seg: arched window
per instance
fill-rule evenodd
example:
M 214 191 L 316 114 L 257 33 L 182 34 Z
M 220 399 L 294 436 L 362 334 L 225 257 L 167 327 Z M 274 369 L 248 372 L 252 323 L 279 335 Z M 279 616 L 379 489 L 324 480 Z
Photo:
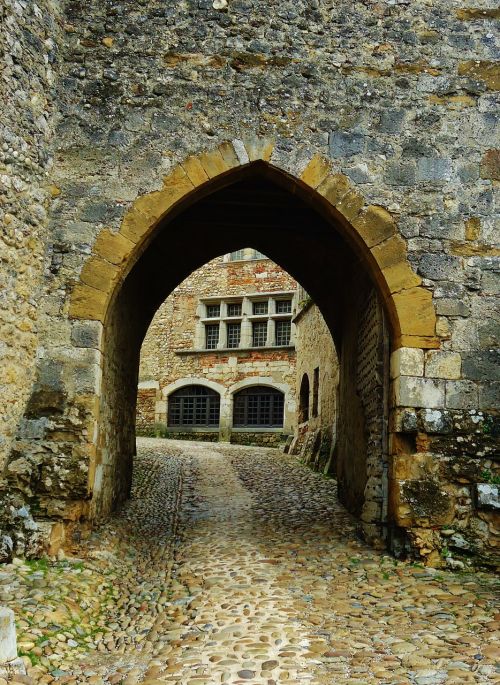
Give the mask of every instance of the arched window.
M 240 391 L 234 395 L 233 427 L 283 427 L 284 402 L 284 394 L 280 391 L 273 388 L 262 386 L 254 386 Z
M 304 374 L 302 378 L 300 389 L 299 398 L 299 423 L 307 422 L 309 418 L 309 402 L 310 388 L 308 375 Z
M 168 399 L 168 426 L 172 427 L 183 426 L 192 426 L 217 427 L 219 424 L 220 408 L 220 395 L 213 390 L 204 386 L 196 385 L 190 385 L 182 388 L 172 393 Z

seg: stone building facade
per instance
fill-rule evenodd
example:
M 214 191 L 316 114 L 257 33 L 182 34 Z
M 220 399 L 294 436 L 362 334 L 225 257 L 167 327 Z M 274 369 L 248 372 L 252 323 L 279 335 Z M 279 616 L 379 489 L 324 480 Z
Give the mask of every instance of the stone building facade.
M 1 526 L 4 545 L 32 555 L 49 543 L 55 548 L 83 522 L 102 516 L 128 496 L 134 449 L 134 421 L 140 345 L 158 306 L 194 270 L 219 255 L 251 244 L 282 265 L 311 294 L 332 333 L 339 358 L 338 436 L 340 496 L 372 537 L 374 529 L 394 553 L 409 553 L 432 565 L 472 559 L 494 564 L 498 537 L 498 254 L 495 201 L 499 188 L 497 6 L 485 0 L 461 5 L 454 0 L 401 2 L 293 1 L 276 5 L 263 0 L 181 1 L 40 0 L 36 4 L 5 0 L 1 7 L 2 110 L 0 167 L 2 310 Z M 368 340 L 373 354 L 368 367 L 354 340 Z M 372 484 L 360 494 L 359 470 Z M 378 332 L 369 339 L 370 321 Z
M 141 348 L 137 416 L 138 433 L 168 435 L 172 437 L 227 441 L 261 445 L 276 445 L 293 432 L 295 425 L 295 327 L 291 318 L 296 308 L 296 282 L 276 264 L 251 248 L 244 248 L 213 260 L 194 272 L 177 287 L 161 306 L 153 319 Z
M 291 453 L 296 454 L 316 469 L 328 474 L 335 474 L 333 458 L 337 431 L 337 400 L 339 376 L 338 358 L 330 331 L 319 309 L 303 289 L 299 288 L 297 296 L 297 312 L 294 318 L 296 330 L 296 349 L 297 357 L 296 372 L 297 424 L 294 441 L 290 446 Z

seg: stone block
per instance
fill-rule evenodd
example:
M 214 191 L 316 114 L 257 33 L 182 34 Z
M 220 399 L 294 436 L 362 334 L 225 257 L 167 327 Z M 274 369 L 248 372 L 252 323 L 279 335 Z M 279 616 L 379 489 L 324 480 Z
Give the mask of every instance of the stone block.
M 336 205 L 337 210 L 350 222 L 354 220 L 360 213 L 364 205 L 364 197 L 356 191 L 351 189 L 346 193 Z
M 399 481 L 412 480 L 416 480 L 435 475 L 439 472 L 439 461 L 433 454 L 425 453 L 419 453 L 417 454 L 398 454 L 394 456 L 391 471 L 391 477 Z
M 437 314 L 441 316 L 455 316 L 466 317 L 470 314 L 468 305 L 462 300 L 451 298 L 436 298 L 435 305 Z
M 419 263 L 418 272 L 422 277 L 434 280 L 457 280 L 463 273 L 460 259 L 457 257 L 440 253 L 428 253 L 421 256 Z
M 234 145 L 228 142 L 223 142 L 218 148 L 226 164 L 230 168 L 235 168 L 241 165 L 241 161 L 236 152 Z
M 402 290 L 412 288 L 421 285 L 422 280 L 413 270 L 408 262 L 405 260 L 382 269 L 382 273 L 385 279 L 391 293 L 398 292 Z
M 406 261 L 406 241 L 397 234 L 395 234 L 386 240 L 371 248 L 371 252 L 380 268 L 384 269 Z
M 396 224 L 391 214 L 381 206 L 374 205 L 370 205 L 353 221 L 353 225 L 356 230 L 370 248 L 386 240 L 395 234 L 397 230 Z
M 478 509 L 489 509 L 500 510 L 500 487 L 495 484 L 480 483 L 476 485 L 476 491 L 477 505 Z
M 407 376 L 400 376 L 394 380 L 394 394 L 396 405 L 402 407 L 442 408 L 445 402 L 445 388 L 444 381 Z
M 388 185 L 395 186 L 410 186 L 415 184 L 416 178 L 416 169 L 414 164 L 410 163 L 400 163 L 392 162 L 387 165 L 387 169 L 385 179 Z
M 266 161 L 270 161 L 274 147 L 274 141 L 270 139 L 265 139 L 254 137 L 249 139 L 245 139 L 244 144 L 250 161 L 262 160 Z
M 432 292 L 420 287 L 416 287 L 393 294 L 393 299 L 399 320 L 402 335 L 413 336 L 424 336 L 435 337 L 436 318 L 432 302 Z
M 333 158 L 338 158 L 351 157 L 364 151 L 366 143 L 365 138 L 362 134 L 339 132 L 339 131 L 330 133 L 329 146 L 330 153 Z
M 188 176 L 190 180 L 195 187 L 207 182 L 209 178 L 199 160 L 196 156 L 192 156 L 185 160 L 182 165 Z
M 496 181 L 500 180 L 500 149 L 487 150 L 482 159 L 480 169 L 482 178 L 487 179 L 496 180 Z
M 307 185 L 313 188 L 317 188 L 328 175 L 331 169 L 330 164 L 322 155 L 316 154 L 310 161 L 304 170 L 301 176 L 301 180 Z
M 421 432 L 436 434 L 450 434 L 453 430 L 453 421 L 451 413 L 449 412 L 438 409 L 421 409 L 418 413 L 418 427 Z
M 446 407 L 454 409 L 478 409 L 478 386 L 472 381 L 463 380 L 461 381 L 446 381 Z
M 91 287 L 84 284 L 77 284 L 73 290 L 70 303 L 69 314 L 70 318 L 104 321 L 107 305 L 108 298 L 106 293 Z
M 114 282 L 117 278 L 119 273 L 119 267 L 105 260 L 98 257 L 90 257 L 85 263 L 80 275 L 81 282 L 104 292 L 111 292 Z
M 219 150 L 214 150 L 203 154 L 198 157 L 203 167 L 209 178 L 213 178 L 225 172 L 230 168 L 226 163 Z
M 391 378 L 395 378 L 399 376 L 414 376 L 421 377 L 424 373 L 424 354 L 423 350 L 416 348 L 410 348 L 402 347 L 392 353 L 390 366 Z
M 484 410 L 497 410 L 500 406 L 500 382 L 492 382 L 494 383 L 480 384 L 479 387 L 479 409 Z
M 71 334 L 71 340 L 75 347 L 96 349 L 97 350 L 101 350 L 103 327 L 102 323 L 98 321 L 78 321 L 73 324 Z
M 417 180 L 425 182 L 440 181 L 446 181 L 450 179 L 452 165 L 450 159 L 444 158 L 422 158 L 418 160 L 417 167 Z
M 390 432 L 409 433 L 415 433 L 418 429 L 417 414 L 415 409 L 405 408 L 396 408 L 391 411 L 390 422 Z
M 93 248 L 93 252 L 104 259 L 113 264 L 119 265 L 126 261 L 135 246 L 134 242 L 130 240 L 120 233 L 113 233 L 107 229 L 100 232 L 96 239 Z
M 425 369 L 425 376 L 431 378 L 438 378 L 455 380 L 460 378 L 461 374 L 461 358 L 460 354 L 455 352 L 433 351 L 426 352 Z
M 467 379 L 483 381 L 500 381 L 500 351 L 494 350 L 488 351 L 480 351 L 472 353 L 467 353 L 463 355 L 463 377 Z
M 319 194 L 326 198 L 332 205 L 336 205 L 347 193 L 350 189 L 350 183 L 348 178 L 342 174 L 329 174 L 326 178 L 319 186 L 318 189 Z
M 17 658 L 17 648 L 15 622 L 15 616 L 13 611 L 5 607 L 0 607 L 0 665 L 13 661 Z
M 89 364 L 89 365 L 73 367 L 73 379 L 75 392 L 82 395 L 89 394 L 94 394 L 98 395 L 100 392 L 102 373 L 100 365 L 96 364 Z
M 404 109 L 388 109 L 381 112 L 377 128 L 381 133 L 397 134 L 402 131 L 406 113 Z

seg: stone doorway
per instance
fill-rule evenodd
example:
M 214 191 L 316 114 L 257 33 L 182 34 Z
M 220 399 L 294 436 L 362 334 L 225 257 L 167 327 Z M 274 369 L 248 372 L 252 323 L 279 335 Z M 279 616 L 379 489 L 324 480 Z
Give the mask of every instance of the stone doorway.
M 104 516 L 128 496 L 135 445 L 135 407 L 140 346 L 156 309 L 183 278 L 215 256 L 251 245 L 283 266 L 310 294 L 327 323 L 340 357 L 340 372 L 337 471 L 342 477 L 341 498 L 361 518 L 367 535 L 374 540 L 384 536 L 385 528 L 397 524 L 398 484 L 390 473 L 389 411 L 397 405 L 388 396 L 388 350 L 435 348 L 435 317 L 430 295 L 407 263 L 405 245 L 390 214 L 381 207 L 367 205 L 342 174 L 332 174 L 328 162 L 316 156 L 299 172 L 291 173 L 269 163 L 272 145 L 264 143 L 245 152 L 226 143 L 217 150 L 189 159 L 165 178 L 163 189 L 138 198 L 123 219 L 119 234 L 103 228 L 71 294 L 68 317 L 72 325 L 70 349 L 63 362 L 69 375 L 76 356 L 81 372 L 94 379 L 86 393 L 63 390 L 56 413 L 59 421 L 77 413 L 81 420 L 70 436 L 58 430 L 51 435 L 53 455 L 67 449 L 67 465 L 73 476 L 70 485 L 55 496 L 50 485 L 34 484 L 38 505 L 49 525 L 53 547 L 80 521 Z M 30 421 L 51 412 L 55 401 L 39 383 L 30 406 Z M 362 340 L 374 353 L 365 355 L 357 343 Z M 46 470 L 58 468 L 56 457 Z

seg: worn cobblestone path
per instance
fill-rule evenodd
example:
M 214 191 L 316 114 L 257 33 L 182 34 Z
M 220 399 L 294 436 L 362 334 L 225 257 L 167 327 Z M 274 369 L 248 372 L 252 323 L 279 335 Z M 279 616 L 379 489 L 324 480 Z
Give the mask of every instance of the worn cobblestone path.
M 131 501 L 68 557 L 52 562 L 16 562 L 0 571 L 0 599 L 14 608 L 19 618 L 19 642 L 29 669 L 23 682 L 102 683 L 203 685 L 224 684 L 398 685 L 487 685 L 500 682 L 499 611 L 496 601 L 496 579 L 488 573 L 448 573 L 401 562 L 372 549 L 356 538 L 355 523 L 336 500 L 335 482 L 310 471 L 293 458 L 272 450 L 203 443 L 140 439 Z

